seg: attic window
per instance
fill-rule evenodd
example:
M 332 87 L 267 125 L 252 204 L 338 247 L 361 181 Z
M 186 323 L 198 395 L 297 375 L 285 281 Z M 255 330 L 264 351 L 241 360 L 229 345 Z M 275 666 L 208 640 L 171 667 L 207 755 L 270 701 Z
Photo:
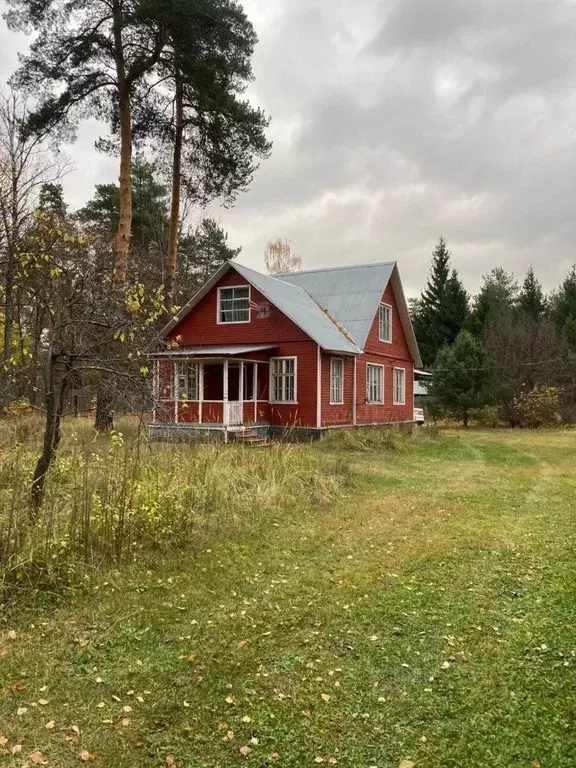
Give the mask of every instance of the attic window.
M 234 323 L 250 323 L 250 286 L 238 286 L 240 287 L 220 288 L 218 292 L 218 322 L 221 324 Z
M 380 341 L 390 343 L 392 342 L 392 306 L 382 303 L 379 308 L 379 337 Z

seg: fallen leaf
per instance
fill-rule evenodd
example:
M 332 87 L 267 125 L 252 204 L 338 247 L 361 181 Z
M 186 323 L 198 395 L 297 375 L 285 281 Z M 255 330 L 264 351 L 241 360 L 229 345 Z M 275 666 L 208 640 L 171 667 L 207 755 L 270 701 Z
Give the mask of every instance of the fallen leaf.
M 442 669 L 445 670 L 450 669 L 451 665 L 449 661 L 445 661 L 441 666 Z
M 30 752 L 29 759 L 33 764 L 45 764 L 45 759 L 41 751 L 36 751 L 31 753 Z
M 107 705 L 106 704 L 103 700 L 96 705 L 97 708 L 103 708 Z
M 132 707 L 127 705 L 123 707 L 123 712 L 128 713 L 132 712 Z
M 45 706 L 49 704 L 49 701 L 45 699 L 39 699 L 37 703 L 41 706 Z
M 273 752 L 271 756 L 274 759 L 278 759 L 280 757 L 279 753 L 275 752 Z
M 17 638 L 17 634 L 15 630 L 10 630 L 7 634 L 8 639 L 11 640 L 16 640 Z
M 17 744 L 13 746 L 11 750 L 12 755 L 15 755 L 21 753 L 22 749 L 22 745 L 21 744 Z
M 175 768 L 177 765 L 177 761 L 175 756 L 173 755 L 168 755 L 166 759 L 166 768 Z
M 55 722 L 56 721 L 52 720 L 48 722 L 44 726 L 46 730 L 53 730 L 55 727 Z
M 400 763 L 399 768 L 414 768 L 415 765 L 413 761 L 409 760 L 402 760 Z
M 328 758 L 328 763 L 332 765 L 334 765 L 338 762 L 336 757 L 332 756 Z
M 123 718 L 120 720 L 120 724 L 124 727 L 125 727 L 129 726 L 131 722 L 130 718 Z
M 232 705 L 235 704 L 235 701 L 233 696 L 227 696 L 225 700 L 228 704 Z
M 84 761 L 93 760 L 96 756 L 88 751 L 87 750 L 83 750 L 80 754 L 80 759 Z
M 315 763 L 320 764 L 324 762 L 324 758 L 321 756 L 316 756 L 314 760 Z
M 304 717 L 310 717 L 311 715 L 311 714 L 310 710 L 302 710 L 301 713 Z
M 21 707 L 17 709 L 17 715 L 19 716 L 23 716 L 28 711 L 26 707 Z
M 258 738 L 256 737 L 252 737 L 250 740 L 250 744 L 254 745 L 258 745 L 260 743 Z
M 533 760 L 531 763 L 531 768 L 541 768 L 541 763 L 537 760 Z
M 249 640 L 242 640 L 238 642 L 238 647 L 245 647 L 249 644 Z
M 242 746 L 239 751 L 241 755 L 245 757 L 249 755 L 252 751 L 252 749 L 248 746 Z
M 0 736 L 0 747 L 4 747 L 8 742 L 8 740 L 6 737 L 2 736 Z
M 323 693 L 321 695 L 322 700 L 326 702 L 329 702 L 331 698 L 331 697 L 329 694 Z
M 248 716 L 246 715 L 242 717 L 242 722 L 245 723 L 249 723 L 251 722 L 251 718 Z
M 80 734 L 80 730 L 78 726 L 77 725 L 73 725 L 69 727 L 74 733 L 78 735 Z
M 234 740 L 235 736 L 235 734 L 233 730 L 228 730 L 226 736 L 227 740 L 231 741 Z

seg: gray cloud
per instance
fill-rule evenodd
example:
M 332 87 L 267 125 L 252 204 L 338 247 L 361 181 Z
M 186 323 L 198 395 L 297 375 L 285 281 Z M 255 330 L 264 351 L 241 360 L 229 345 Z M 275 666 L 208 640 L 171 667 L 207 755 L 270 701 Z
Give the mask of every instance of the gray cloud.
M 521 275 L 532 262 L 548 288 L 560 282 L 575 257 L 576 139 L 576 4 L 571 0 L 365 0 L 353 4 L 323 0 L 244 0 L 261 38 L 254 60 L 256 78 L 249 95 L 272 116 L 273 155 L 259 170 L 252 186 L 232 210 L 214 209 L 230 232 L 230 241 L 244 246 L 243 259 L 259 268 L 267 239 L 287 236 L 309 267 L 393 258 L 399 261 L 409 293 L 418 292 L 426 279 L 430 252 L 439 233 L 448 239 L 456 264 L 470 290 L 476 290 L 482 273 L 499 263 Z M 94 183 L 117 177 L 116 162 L 93 153 L 93 142 L 104 129 L 93 121 L 84 126 L 71 153 L 79 170 L 67 180 L 67 193 L 79 205 L 91 194 Z M 0 78 L 15 66 L 15 51 L 26 42 L 2 31 Z

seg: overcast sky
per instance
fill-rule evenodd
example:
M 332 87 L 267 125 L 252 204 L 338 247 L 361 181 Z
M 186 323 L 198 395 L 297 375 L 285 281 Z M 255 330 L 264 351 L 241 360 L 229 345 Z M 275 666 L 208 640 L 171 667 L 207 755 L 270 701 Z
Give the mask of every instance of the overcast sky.
M 426 280 L 431 250 L 440 233 L 448 240 L 454 262 L 469 291 L 476 291 L 483 273 L 499 264 L 521 276 L 532 263 L 548 289 L 560 283 L 576 256 L 576 0 L 251 0 L 243 3 L 261 38 L 254 60 L 256 79 L 250 95 L 274 119 L 269 132 L 274 144 L 272 157 L 261 166 L 248 193 L 240 197 L 234 209 L 218 211 L 232 244 L 243 246 L 242 262 L 261 268 L 267 239 L 287 237 L 308 268 L 397 259 L 409 296 L 419 292 Z M 75 146 L 67 149 L 78 169 L 66 179 L 66 194 L 76 207 L 93 194 L 93 184 L 117 179 L 116 162 L 93 151 L 94 140 L 105 131 L 94 122 L 83 125 Z M 26 50 L 26 38 L 10 34 L 0 20 L 0 80 L 6 80 L 17 64 L 17 50 Z

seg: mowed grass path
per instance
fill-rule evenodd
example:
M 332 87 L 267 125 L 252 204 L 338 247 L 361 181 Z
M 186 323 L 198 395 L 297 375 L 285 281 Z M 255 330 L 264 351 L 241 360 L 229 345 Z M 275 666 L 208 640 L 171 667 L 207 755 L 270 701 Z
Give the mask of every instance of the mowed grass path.
M 576 433 L 460 432 L 400 454 L 355 455 L 356 486 L 333 510 L 267 520 L 204 551 L 110 574 L 91 592 L 67 599 L 55 608 L 7 616 L 0 631 L 0 735 L 8 741 L 0 750 L 0 763 L 6 767 L 30 765 L 29 754 L 39 750 L 49 766 L 82 765 L 81 752 L 93 766 L 300 766 L 326 765 L 393 768 L 408 760 L 417 768 L 569 768 L 576 763 Z

